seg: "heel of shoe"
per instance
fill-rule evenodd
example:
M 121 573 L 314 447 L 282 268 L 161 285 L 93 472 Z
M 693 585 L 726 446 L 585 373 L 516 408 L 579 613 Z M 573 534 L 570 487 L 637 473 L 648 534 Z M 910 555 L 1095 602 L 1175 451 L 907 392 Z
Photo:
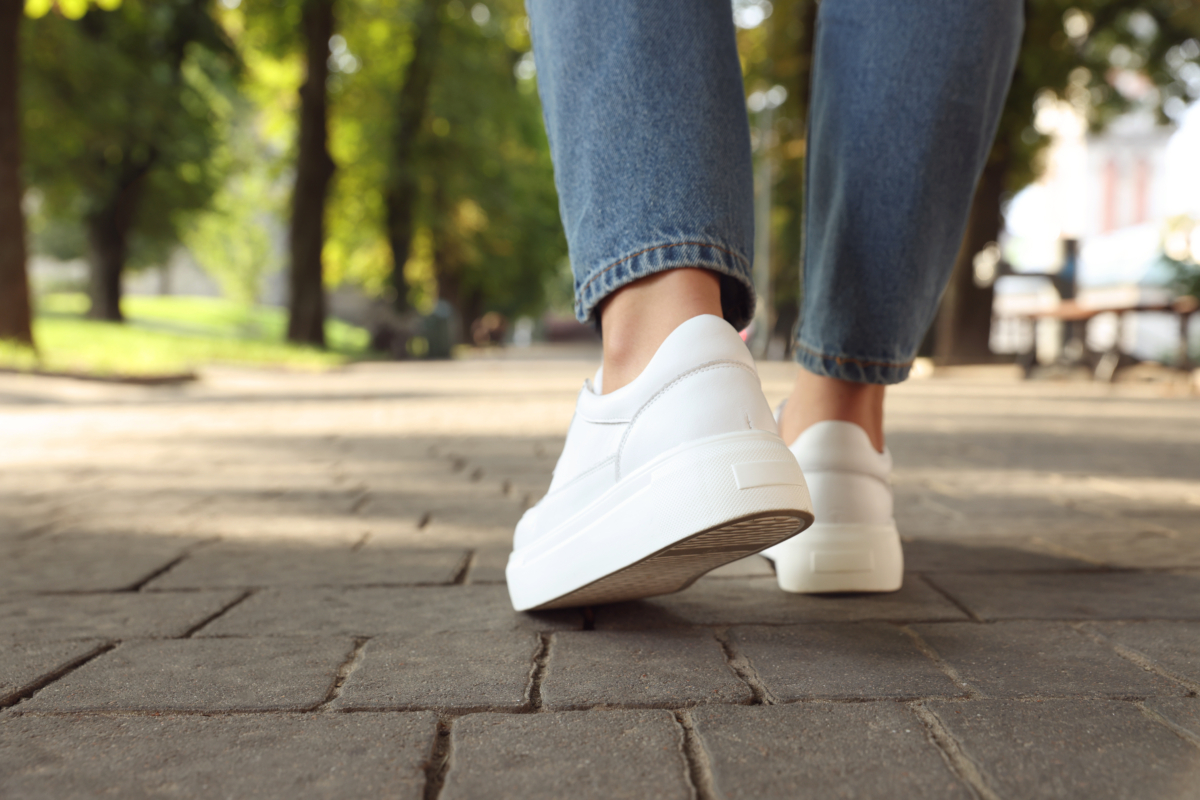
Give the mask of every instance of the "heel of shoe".
M 763 553 L 774 562 L 780 589 L 795 593 L 890 592 L 898 590 L 902 586 L 904 564 L 901 542 L 894 522 L 886 524 L 823 524 L 818 522 L 807 531 Z

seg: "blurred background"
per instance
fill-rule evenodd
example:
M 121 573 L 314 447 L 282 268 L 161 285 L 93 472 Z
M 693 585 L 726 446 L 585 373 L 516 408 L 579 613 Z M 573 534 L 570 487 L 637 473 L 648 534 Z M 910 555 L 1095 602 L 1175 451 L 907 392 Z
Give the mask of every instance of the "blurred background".
M 537 95 L 537 73 L 523 3 L 513 0 L 0 0 L 0 368 L 166 380 L 215 361 L 320 368 L 355 360 L 439 358 L 511 348 L 531 354 L 546 343 L 594 343 L 596 337 L 571 312 L 572 281 Z M 1200 352 L 1200 9 L 1193 0 L 1027 0 L 1027 30 L 998 136 L 975 197 L 951 283 L 921 351 L 928 364 L 1019 363 L 1028 375 L 1082 374 L 1108 380 L 1135 363 L 1189 369 Z M 733 0 L 755 155 L 757 316 L 746 336 L 759 358 L 787 359 L 800 301 L 806 115 L 816 3 L 812 0 Z

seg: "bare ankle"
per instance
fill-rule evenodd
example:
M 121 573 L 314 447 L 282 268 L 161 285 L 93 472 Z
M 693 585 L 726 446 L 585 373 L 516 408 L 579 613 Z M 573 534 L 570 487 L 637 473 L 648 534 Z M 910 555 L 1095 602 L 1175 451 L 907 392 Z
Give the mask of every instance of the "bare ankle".
M 649 276 L 626 286 L 606 298 L 600 310 L 603 335 L 603 393 L 610 393 L 628 384 L 642 372 L 662 343 L 679 325 L 696 316 L 705 314 L 722 315 L 719 278 L 715 272 L 696 268 L 677 268 Z
M 877 451 L 882 452 L 884 448 L 883 424 L 883 404 L 886 386 L 852 382 L 816 375 L 801 368 L 780 420 L 780 435 L 789 445 L 809 427 L 817 422 L 833 420 L 851 422 L 863 428 Z

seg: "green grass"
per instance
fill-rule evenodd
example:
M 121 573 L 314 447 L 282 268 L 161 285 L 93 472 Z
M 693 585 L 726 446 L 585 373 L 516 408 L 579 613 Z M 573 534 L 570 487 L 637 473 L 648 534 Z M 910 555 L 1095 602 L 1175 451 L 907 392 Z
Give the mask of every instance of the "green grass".
M 326 323 L 327 350 L 285 343 L 286 312 L 278 308 L 245 307 L 223 299 L 188 297 L 128 297 L 121 302 L 127 323 L 119 324 L 83 319 L 89 304 L 82 294 L 49 294 L 38 299 L 34 330 L 37 352 L 10 342 L 0 342 L 0 367 L 26 371 L 34 369 L 105 376 L 145 376 L 184 373 L 207 364 L 249 364 L 304 369 L 325 369 L 371 355 L 367 349 L 369 337 L 365 330 L 334 320 Z

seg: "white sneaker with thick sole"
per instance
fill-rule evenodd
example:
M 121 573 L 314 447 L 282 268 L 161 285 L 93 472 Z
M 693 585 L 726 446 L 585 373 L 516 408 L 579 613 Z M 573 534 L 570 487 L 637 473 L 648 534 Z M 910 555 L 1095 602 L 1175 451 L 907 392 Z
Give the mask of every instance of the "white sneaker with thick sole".
M 803 534 L 771 548 L 761 554 L 773 560 L 780 588 L 793 593 L 890 592 L 900 589 L 903 577 L 903 552 L 893 513 L 893 496 L 889 480 L 892 464 L 890 453 L 876 451 L 864 429 L 854 423 L 825 420 L 806 429 L 790 447 L 802 469 L 811 493 L 817 521 Z
M 547 495 L 519 521 L 505 575 L 515 610 L 530 610 L 608 603 L 681 591 L 711 569 L 760 551 L 804 530 L 814 519 L 808 492 L 797 461 L 778 435 L 775 420 L 764 397 L 751 355 L 735 330 L 720 317 L 706 315 L 687 320 L 668 337 L 640 376 L 611 394 L 601 394 L 601 373 L 584 385 Z

